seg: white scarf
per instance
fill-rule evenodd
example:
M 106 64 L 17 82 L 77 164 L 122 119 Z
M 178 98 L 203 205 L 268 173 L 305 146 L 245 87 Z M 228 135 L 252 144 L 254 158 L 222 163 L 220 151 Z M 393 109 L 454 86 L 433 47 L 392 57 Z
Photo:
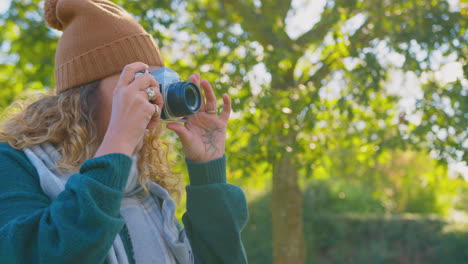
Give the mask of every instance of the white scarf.
M 138 182 L 137 155 L 133 155 L 132 160 L 132 165 L 121 206 L 120 212 L 126 222 L 133 248 L 135 263 L 140 264 L 169 263 L 192 264 L 194 260 L 189 241 L 183 229 L 179 230 L 176 225 L 175 210 L 175 204 L 166 190 L 154 182 L 150 182 L 150 195 L 142 202 L 137 199 L 145 192 Z M 55 165 L 61 158 L 60 153 L 49 143 L 42 144 L 28 147 L 23 150 L 38 172 L 41 187 L 45 194 L 52 200 L 65 189 L 66 182 L 71 175 L 61 175 Z M 128 260 L 124 245 L 119 235 L 117 235 L 107 257 L 108 264 L 128 264 Z

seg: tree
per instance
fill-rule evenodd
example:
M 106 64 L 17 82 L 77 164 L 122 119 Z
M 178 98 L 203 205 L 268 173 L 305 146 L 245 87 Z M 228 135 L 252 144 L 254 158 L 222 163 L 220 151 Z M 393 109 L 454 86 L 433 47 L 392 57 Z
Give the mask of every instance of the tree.
M 299 37 L 293 39 L 286 33 L 286 20 L 292 1 L 239 1 L 225 0 L 214 3 L 204 0 L 188 3 L 187 9 L 190 17 L 187 26 L 204 45 L 193 53 L 194 68 L 205 66 L 209 69 L 222 69 L 218 77 L 220 84 L 229 84 L 229 90 L 237 99 L 236 110 L 242 112 L 242 117 L 234 123 L 230 142 L 242 157 L 233 158 L 233 167 L 244 174 L 257 173 L 260 166 L 272 179 L 272 202 L 274 259 L 276 263 L 304 263 L 306 256 L 303 234 L 302 212 L 303 202 L 299 179 L 313 174 L 313 165 L 320 157 L 320 151 L 327 148 L 329 140 L 326 135 L 320 134 L 320 126 L 332 126 L 337 122 L 347 122 L 348 126 L 342 133 L 347 134 L 359 133 L 363 121 L 356 118 L 356 113 L 366 112 L 365 127 L 372 127 L 376 132 L 365 142 L 376 142 L 380 150 L 411 146 L 438 150 L 440 159 L 454 158 L 460 160 L 460 152 L 466 154 L 466 150 L 461 146 L 467 135 L 466 120 L 467 90 L 461 86 L 461 79 L 453 88 L 427 89 L 414 112 L 421 114 L 424 126 L 419 126 L 408 121 L 398 106 L 399 97 L 385 89 L 389 70 L 397 68 L 417 75 L 438 70 L 432 66 L 433 54 L 441 51 L 463 64 L 466 60 L 466 50 L 461 43 L 467 42 L 466 21 L 459 9 L 452 10 L 447 2 L 423 0 L 403 1 L 355 1 L 343 0 L 327 1 L 319 22 Z M 442 92 L 454 110 L 451 116 L 452 122 L 431 119 L 427 107 L 434 108 L 434 112 L 446 111 L 429 100 Z M 435 144 L 426 136 L 435 124 L 452 131 L 450 152 L 445 149 L 446 143 Z M 264 66 L 271 79 L 255 91 L 255 83 L 247 80 L 246 75 L 256 66 Z M 404 58 L 401 65 L 391 64 L 383 53 Z M 334 85 L 339 91 L 331 98 L 326 98 L 326 89 Z M 340 119 L 329 119 L 336 112 L 340 114 Z
M 0 63 L 0 85 L 2 88 L 0 92 L 0 110 L 8 105 L 23 91 L 28 89 L 35 90 L 42 90 L 46 86 L 50 86 L 53 82 L 54 54 L 57 42 L 57 35 L 48 28 L 43 21 L 43 17 L 38 7 L 39 1 L 12 1 L 11 5 L 8 11 L 0 15 L 0 25 L 2 28 L 2 34 L 0 34 L 0 48 L 1 52 Z
M 157 39 L 167 62 L 184 76 L 195 71 L 201 71 L 203 76 L 211 81 L 220 92 L 229 92 L 233 98 L 237 117 L 231 121 L 229 137 L 230 167 L 233 175 L 258 175 L 272 182 L 272 202 L 274 263 L 304 263 L 306 256 L 303 233 L 303 194 L 299 183 L 301 179 L 313 177 L 315 164 L 320 160 L 321 152 L 334 142 L 327 133 L 327 129 L 335 129 L 346 138 L 357 138 L 365 130 L 369 132 L 358 141 L 342 141 L 343 144 L 372 144 L 377 146 L 376 157 L 382 150 L 409 147 L 436 151 L 441 160 L 467 160 L 466 139 L 468 135 L 467 125 L 468 93 L 465 79 L 447 84 L 442 83 L 433 76 L 439 66 L 434 61 L 434 54 L 440 54 L 464 65 L 465 78 L 467 49 L 462 43 L 467 43 L 466 10 L 451 7 L 446 1 L 422 0 L 378 0 L 374 1 L 348 0 L 327 1 L 318 22 L 297 38 L 290 37 L 286 31 L 287 17 L 293 13 L 292 1 L 253 0 L 187 1 L 178 0 L 134 1 L 114 0 L 136 15 L 144 27 Z M 44 26 L 38 0 L 13 1 L 9 11 L 0 17 L 0 24 L 5 30 L 0 39 L 0 45 L 6 56 L 0 70 L 0 82 L 5 89 L 0 95 L 2 107 L 10 102 L 16 94 L 25 88 L 53 87 L 52 60 L 58 34 Z M 429 76 L 427 83 L 422 85 L 422 97 L 416 103 L 412 112 L 406 113 L 399 107 L 400 97 L 386 88 L 390 70 L 398 70 L 420 76 Z M 264 70 L 266 78 L 260 83 L 254 73 Z M 410 115 L 420 116 L 420 122 L 411 121 Z M 442 137 L 439 131 L 446 131 L 446 136 Z M 389 57 L 400 58 L 397 63 Z

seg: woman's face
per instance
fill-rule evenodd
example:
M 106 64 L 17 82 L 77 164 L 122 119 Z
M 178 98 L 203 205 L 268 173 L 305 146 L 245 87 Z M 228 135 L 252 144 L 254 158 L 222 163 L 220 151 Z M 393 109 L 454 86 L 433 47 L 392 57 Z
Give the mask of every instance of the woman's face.
M 98 119 L 98 130 L 99 142 L 101 142 L 107 130 L 108 125 L 110 120 L 112 110 L 113 92 L 118 82 L 120 75 L 120 73 L 105 78 L 100 81 L 99 87 L 100 97 L 101 99 L 98 107 L 98 111 L 97 115 Z M 160 66 L 149 66 L 149 71 L 151 72 L 156 70 L 160 68 Z

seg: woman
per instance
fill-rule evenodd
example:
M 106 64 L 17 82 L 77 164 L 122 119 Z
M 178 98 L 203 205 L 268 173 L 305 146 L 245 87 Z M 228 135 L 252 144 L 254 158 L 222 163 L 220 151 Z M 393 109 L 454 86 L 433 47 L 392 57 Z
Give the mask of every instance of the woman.
M 158 138 L 161 131 L 160 112 L 164 103 L 156 81 L 149 73 L 135 77 L 136 73 L 147 70 L 153 71 L 164 65 L 158 48 L 151 36 L 120 7 L 106 0 L 46 0 L 44 10 L 49 25 L 63 32 L 56 51 L 56 94 L 43 96 L 9 117 L 0 126 L 0 172 L 0 263 L 246 263 L 246 258 L 239 234 L 247 219 L 246 199 L 239 188 L 226 183 L 224 153 L 227 123 L 230 113 L 230 98 L 223 94 L 223 108 L 220 115 L 216 115 L 216 99 L 210 84 L 195 73 L 188 79 L 203 88 L 206 98 L 198 113 L 189 117 L 185 123 L 168 123 L 167 128 L 176 132 L 182 143 L 191 182 L 187 187 L 187 211 L 183 216 L 184 230 L 174 218 L 175 204 L 170 195 L 177 199 L 182 191 L 180 179 L 171 173 L 163 144 Z

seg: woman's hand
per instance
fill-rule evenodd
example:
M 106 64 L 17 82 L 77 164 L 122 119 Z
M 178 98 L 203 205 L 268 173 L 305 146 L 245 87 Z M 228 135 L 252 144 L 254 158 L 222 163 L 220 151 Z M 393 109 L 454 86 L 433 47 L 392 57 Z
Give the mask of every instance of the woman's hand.
M 146 73 L 134 79 L 136 72 L 147 70 L 148 66 L 140 62 L 136 62 L 125 66 L 116 85 L 112 85 L 113 90 L 112 97 L 112 108 L 110 116 L 110 120 L 102 143 L 95 156 L 100 156 L 105 154 L 118 152 L 131 156 L 144 135 L 145 130 L 153 127 L 159 118 L 159 114 L 155 115 L 156 106 L 150 102 L 148 95 L 145 91 L 146 88 L 151 87 L 157 95 L 154 100 L 160 109 L 162 109 L 162 97 L 159 90 L 159 84 L 150 74 Z
M 190 75 L 189 80 L 202 87 L 206 97 L 202 101 L 202 105 L 199 112 L 193 115 L 189 116 L 184 125 L 180 123 L 174 122 L 168 124 L 167 128 L 175 131 L 180 138 L 185 155 L 188 160 L 196 162 L 205 162 L 223 157 L 225 151 L 226 131 L 227 124 L 231 111 L 231 102 L 229 96 L 226 94 L 223 95 L 223 108 L 219 117 L 216 113 L 216 98 L 213 89 L 207 80 L 200 81 L 200 73 Z

